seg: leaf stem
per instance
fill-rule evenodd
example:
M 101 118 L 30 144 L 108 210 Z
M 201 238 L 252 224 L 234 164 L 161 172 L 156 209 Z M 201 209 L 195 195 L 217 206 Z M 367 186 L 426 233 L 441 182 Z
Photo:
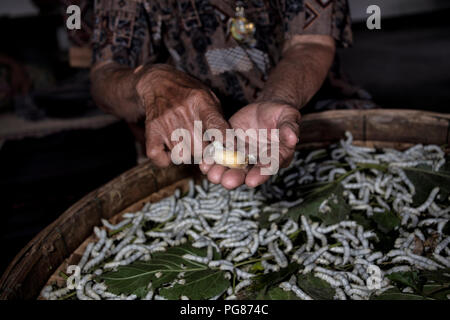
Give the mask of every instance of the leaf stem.
M 264 260 L 268 260 L 265 258 L 258 258 L 260 259 L 255 259 L 242 262 L 235 264 L 234 267 L 238 267 L 248 264 L 260 262 Z

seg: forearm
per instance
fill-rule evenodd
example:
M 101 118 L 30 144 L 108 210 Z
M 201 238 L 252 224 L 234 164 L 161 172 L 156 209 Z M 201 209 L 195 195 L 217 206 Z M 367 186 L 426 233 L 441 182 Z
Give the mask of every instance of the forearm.
M 138 95 L 136 90 L 136 86 L 138 79 L 137 75 L 132 68 L 131 68 L 114 63 L 100 64 L 94 66 L 91 72 L 91 91 L 94 100 L 99 107 L 105 111 L 125 119 L 130 122 L 135 122 L 145 115 L 145 111 L 140 105 Z
M 272 101 L 286 103 L 300 109 L 313 97 L 320 88 L 324 81 L 334 58 L 335 50 L 334 41 L 328 37 L 320 36 L 302 36 L 297 39 L 293 39 L 286 44 L 282 59 L 271 72 L 264 88 L 257 100 L 258 101 Z

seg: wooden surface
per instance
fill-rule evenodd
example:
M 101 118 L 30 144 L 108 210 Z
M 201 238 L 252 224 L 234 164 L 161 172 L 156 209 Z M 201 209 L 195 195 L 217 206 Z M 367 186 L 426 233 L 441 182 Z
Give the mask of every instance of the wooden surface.
M 39 138 L 62 131 L 86 129 L 97 129 L 102 128 L 119 121 L 118 117 L 102 113 L 89 116 L 66 119 L 50 118 L 37 121 L 33 121 L 24 119 L 11 112 L 10 112 L 0 114 L 0 140 L 18 140 L 30 137 Z
M 306 115 L 303 119 L 300 129 L 300 143 L 304 146 L 317 144 L 328 144 L 344 136 L 346 130 L 351 131 L 355 140 L 366 142 L 396 145 L 416 144 L 416 143 L 444 145 L 449 143 L 450 137 L 450 115 L 412 110 L 355 110 L 333 111 Z
M 122 212 L 138 210 L 145 201 L 156 201 L 170 194 L 178 187 L 186 188 L 187 180 L 182 180 L 198 173 L 194 166 L 183 166 L 160 170 L 154 170 L 148 162 L 134 168 L 86 196 L 71 207 L 54 222 L 37 235 L 14 259 L 0 280 L 0 299 L 35 299 L 47 281 L 58 281 L 58 270 L 63 270 L 67 263 L 75 263 L 91 238 L 93 226 L 100 225 L 101 217 L 115 222 L 119 221 Z M 395 147 L 401 149 L 417 143 L 447 145 L 449 141 L 449 133 L 450 115 L 406 110 L 384 110 L 352 111 L 332 111 L 307 115 L 302 119 L 300 148 L 323 147 L 342 138 L 346 130 L 351 131 L 357 144 L 380 147 Z

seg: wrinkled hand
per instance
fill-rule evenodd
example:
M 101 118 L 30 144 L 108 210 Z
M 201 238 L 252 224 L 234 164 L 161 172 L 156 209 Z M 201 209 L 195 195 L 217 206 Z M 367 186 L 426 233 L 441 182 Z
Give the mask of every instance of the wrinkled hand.
M 295 151 L 295 147 L 298 141 L 299 131 L 300 114 L 298 110 L 290 105 L 278 102 L 258 102 L 246 106 L 232 116 L 229 122 L 233 129 L 243 129 L 244 131 L 251 128 L 256 129 L 268 129 L 268 138 L 270 146 L 270 129 L 279 129 L 279 167 L 287 167 L 292 160 Z M 225 187 L 229 189 L 233 189 L 241 185 L 245 182 L 249 187 L 255 187 L 265 182 L 271 176 L 261 174 L 261 169 L 266 166 L 258 163 L 249 170 L 235 169 L 229 169 L 217 164 L 210 166 L 203 164 L 200 167 L 204 173 L 207 173 L 209 180 L 214 183 L 220 183 Z
M 171 156 L 170 151 L 177 142 L 171 142 L 171 134 L 176 129 L 183 128 L 189 130 L 191 134 L 191 149 L 193 153 L 194 136 L 194 120 L 202 121 L 203 130 L 213 128 L 221 130 L 224 134 L 229 125 L 223 118 L 219 101 L 212 91 L 200 82 L 185 73 L 167 65 L 153 65 L 147 69 L 139 70 L 137 74 L 139 78 L 136 87 L 138 98 L 146 116 L 145 122 L 146 154 L 156 166 L 163 167 L 169 166 L 171 162 Z M 200 142 L 204 147 L 205 143 Z

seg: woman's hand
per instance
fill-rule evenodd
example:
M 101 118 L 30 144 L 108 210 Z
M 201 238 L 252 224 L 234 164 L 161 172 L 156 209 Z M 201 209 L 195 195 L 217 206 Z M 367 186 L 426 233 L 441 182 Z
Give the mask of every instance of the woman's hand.
M 292 160 L 299 135 L 299 131 L 300 113 L 296 108 L 286 103 L 265 101 L 251 104 L 243 108 L 233 115 L 229 122 L 234 130 L 241 129 L 245 131 L 248 129 L 267 129 L 267 141 L 262 141 L 270 150 L 271 146 L 277 145 L 279 150 L 277 154 L 268 149 L 269 161 L 278 161 L 279 167 L 285 167 L 289 165 Z M 260 161 L 249 170 L 235 169 L 229 169 L 217 164 L 210 166 L 202 164 L 200 167 L 204 173 L 208 173 L 208 179 L 214 183 L 220 183 L 225 187 L 229 189 L 235 188 L 241 185 L 245 182 L 249 187 L 255 187 L 263 183 L 271 176 L 266 174 L 260 170 L 274 164 L 272 163 L 262 165 Z M 278 129 L 278 141 L 271 140 L 271 129 Z M 255 141 L 258 145 L 258 153 L 260 153 L 259 146 L 260 141 Z M 260 139 L 259 134 L 256 138 Z
M 138 79 L 136 87 L 139 103 L 145 114 L 145 123 L 146 153 L 153 163 L 161 168 L 169 165 L 171 161 L 170 151 L 177 142 L 170 141 L 173 130 L 184 128 L 191 132 L 191 149 L 193 153 L 194 139 L 201 138 L 194 135 L 194 121 L 202 121 L 203 131 L 214 128 L 219 130 L 225 135 L 225 131 L 229 126 L 222 116 L 220 102 L 211 90 L 200 82 L 187 74 L 168 65 L 153 65 L 148 68 L 144 67 L 136 72 Z M 206 143 L 199 141 L 195 141 L 204 147 Z

